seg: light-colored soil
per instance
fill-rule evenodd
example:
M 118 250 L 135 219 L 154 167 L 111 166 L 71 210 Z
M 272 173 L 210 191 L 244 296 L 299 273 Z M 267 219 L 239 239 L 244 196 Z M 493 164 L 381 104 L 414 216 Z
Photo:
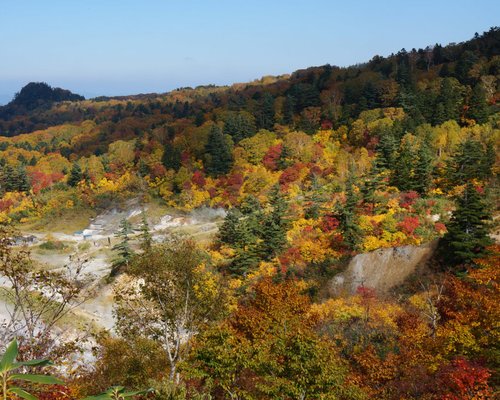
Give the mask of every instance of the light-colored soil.
M 406 246 L 391 248 L 383 248 L 367 253 L 359 254 L 353 257 L 344 271 L 333 278 L 330 284 L 330 288 L 331 294 L 336 295 L 343 293 L 353 294 L 361 286 L 368 287 L 374 289 L 380 293 L 386 293 L 391 289 L 401 284 L 432 256 L 438 242 L 436 241 L 418 246 Z
M 78 217 L 78 224 L 69 223 L 66 229 L 53 230 L 53 227 L 61 228 L 60 224 L 56 223 L 48 225 L 45 230 L 38 226 L 24 226 L 22 230 L 24 236 L 32 235 L 38 238 L 36 242 L 29 245 L 32 251 L 32 258 L 41 265 L 49 269 L 58 269 L 72 265 L 71 257 L 80 257 L 88 260 L 85 264 L 85 272 L 92 274 L 93 278 L 90 285 L 97 289 L 97 295 L 79 307 L 74 313 L 75 326 L 85 322 L 97 328 L 112 329 L 114 323 L 112 313 L 113 305 L 112 284 L 105 283 L 111 269 L 110 265 L 114 255 L 111 247 L 119 241 L 114 234 L 119 230 L 120 220 L 125 219 L 129 220 L 136 229 L 140 228 L 142 220 L 142 209 L 136 200 L 131 200 L 124 209 L 110 209 L 94 217 L 87 213 L 82 218 Z M 151 233 L 155 241 L 160 242 L 173 233 L 187 235 L 202 243 L 208 242 L 216 233 L 218 228 L 225 215 L 225 211 L 221 209 L 202 208 L 189 213 L 182 213 L 171 209 L 157 203 L 149 203 L 145 208 Z M 48 250 L 38 247 L 47 240 L 64 242 L 65 248 L 58 250 Z M 0 303 L 0 321 L 6 311 L 5 304 Z M 132 235 L 132 246 L 137 247 L 136 239 L 140 231 Z M 85 225 L 80 224 L 82 220 L 87 221 Z M 71 230 L 77 226 L 79 230 Z

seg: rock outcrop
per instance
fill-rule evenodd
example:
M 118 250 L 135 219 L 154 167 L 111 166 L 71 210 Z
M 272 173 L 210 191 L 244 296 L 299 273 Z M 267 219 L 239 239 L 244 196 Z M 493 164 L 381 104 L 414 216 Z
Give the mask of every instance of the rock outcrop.
M 375 251 L 367 253 L 359 254 L 353 257 L 345 270 L 333 278 L 330 285 L 331 294 L 350 293 L 354 293 L 359 286 L 363 286 L 373 288 L 380 293 L 388 292 L 392 288 L 402 283 L 413 273 L 431 257 L 437 245 L 437 240 L 420 246 L 407 246 L 379 249 Z

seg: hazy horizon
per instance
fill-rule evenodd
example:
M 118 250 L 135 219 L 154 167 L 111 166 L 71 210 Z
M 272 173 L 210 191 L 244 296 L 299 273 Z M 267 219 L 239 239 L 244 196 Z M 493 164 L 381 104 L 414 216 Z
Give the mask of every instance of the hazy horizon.
M 70 4 L 61 0 L 42 2 L 28 1 L 4 4 L 0 20 L 0 42 L 3 58 L 0 68 L 0 104 L 6 104 L 26 83 L 40 81 L 89 97 L 130 95 L 139 93 L 166 92 L 179 87 L 213 84 L 220 85 L 251 81 L 267 75 L 280 75 L 311 66 L 329 64 L 343 67 L 368 61 L 376 54 L 386 56 L 402 49 L 423 48 L 428 45 L 465 41 L 497 24 L 496 17 L 500 11 L 500 4 L 482 0 L 473 5 L 465 1 L 422 2 L 404 5 L 392 0 L 379 4 L 367 1 L 354 4 L 336 4 L 323 0 L 308 2 L 278 0 L 270 4 L 261 0 L 250 2 L 223 0 L 215 2 L 196 0 L 179 3 L 157 0 L 149 0 L 139 4 L 130 0 L 100 2 L 95 0 Z M 443 17 L 454 23 L 444 29 Z

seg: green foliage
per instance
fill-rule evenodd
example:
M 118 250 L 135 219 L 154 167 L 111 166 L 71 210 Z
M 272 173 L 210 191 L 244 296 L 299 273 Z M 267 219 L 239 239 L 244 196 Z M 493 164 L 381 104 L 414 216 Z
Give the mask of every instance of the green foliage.
M 152 389 L 143 390 L 137 391 L 126 391 L 125 387 L 119 386 L 115 386 L 108 389 L 103 393 L 95 396 L 91 396 L 84 399 L 85 400 L 123 400 L 136 398 L 136 397 L 141 395 L 145 395 L 152 391 Z
M 414 163 L 417 158 L 415 138 L 412 134 L 407 134 L 402 138 L 399 148 L 392 173 L 391 180 L 391 184 L 397 187 L 401 191 L 409 191 L 414 190 L 415 186 L 414 176 L 415 177 Z
M 45 242 L 40 244 L 39 247 L 40 248 L 46 250 L 63 250 L 67 247 L 64 242 L 51 240 L 49 240 Z
M 232 136 L 235 143 L 237 143 L 241 140 L 253 136 L 257 131 L 254 117 L 250 114 L 246 112 L 230 112 L 225 119 L 224 123 L 224 127 L 223 134 Z
M 473 119 L 480 124 L 487 122 L 489 113 L 488 106 L 486 100 L 486 94 L 484 88 L 479 83 L 474 86 L 469 103 L 468 116 Z
M 64 383 L 58 379 L 49 375 L 39 375 L 14 372 L 18 370 L 33 367 L 43 367 L 51 365 L 50 360 L 33 360 L 20 362 L 16 362 L 16 358 L 19 352 L 17 340 L 15 339 L 7 345 L 5 352 L 0 360 L 0 374 L 2 395 L 4 400 L 11 398 L 14 395 L 27 400 L 36 400 L 37 398 L 22 388 L 17 386 L 13 386 L 14 382 L 22 381 L 32 383 L 54 385 L 60 385 Z
M 22 164 L 15 168 L 8 165 L 1 168 L 0 184 L 3 191 L 10 192 L 18 191 L 21 192 L 29 192 L 31 186 L 25 168 Z
M 442 254 L 445 258 L 445 261 L 453 266 L 466 265 L 473 264 L 473 259 L 482 257 L 487 254 L 486 247 L 492 244 L 492 240 L 489 236 L 489 227 L 488 222 L 492 217 L 485 202 L 484 195 L 480 194 L 478 189 L 470 182 L 468 182 L 462 194 L 457 200 L 457 207 L 453 214 L 450 222 L 447 226 L 448 231 L 442 240 Z
M 335 206 L 334 215 L 339 222 L 339 227 L 342 233 L 344 243 L 352 250 L 356 250 L 360 244 L 361 238 L 361 228 L 359 227 L 358 204 L 360 199 L 355 184 L 355 178 L 354 173 L 351 169 L 346 182 L 345 193 L 345 202 L 343 203 L 338 202 Z
M 172 169 L 177 172 L 181 166 L 181 155 L 180 150 L 169 141 L 165 144 L 162 159 L 162 164 L 168 169 Z
M 212 176 L 217 176 L 228 173 L 231 169 L 233 163 L 232 146 L 229 140 L 224 135 L 221 129 L 217 125 L 213 125 L 209 133 L 208 140 L 205 150 L 206 150 L 206 154 L 205 167 L 208 174 Z
M 362 190 L 363 201 L 370 205 L 373 210 L 377 203 L 381 200 L 380 195 L 376 192 L 381 191 L 387 187 L 387 183 L 389 172 L 389 170 L 380 167 L 380 161 L 377 157 L 372 163 L 371 168 L 367 175 L 364 178 L 364 184 Z
M 140 246 L 143 251 L 147 251 L 151 248 L 153 240 L 153 238 L 151 234 L 150 229 L 145 210 L 143 209 L 141 213 L 141 225 L 139 230 L 140 234 L 139 233 Z
M 396 160 L 397 145 L 397 141 L 392 132 L 388 132 L 383 134 L 377 147 L 376 163 L 378 168 L 381 169 L 393 170 L 395 166 Z
M 447 174 L 450 186 L 461 185 L 474 179 L 482 181 L 488 180 L 492 174 L 492 167 L 495 161 L 494 151 L 491 145 L 486 148 L 482 143 L 469 137 L 460 144 L 447 165 Z
M 417 160 L 414 171 L 414 178 L 413 189 L 422 195 L 426 195 L 430 188 L 432 184 L 432 180 L 433 164 L 434 158 L 431 151 L 429 147 L 425 142 L 421 141 L 419 148 L 417 152 Z
M 263 129 L 270 130 L 273 128 L 275 120 L 274 99 L 271 93 L 265 92 L 261 100 L 259 101 L 255 115 L 256 123 L 258 129 Z
M 258 251 L 263 260 L 270 260 L 277 256 L 284 248 L 286 244 L 286 235 L 288 222 L 287 217 L 288 204 L 281 192 L 279 185 L 275 185 L 269 193 L 269 206 L 270 210 L 265 213 L 260 223 L 260 242 Z
M 144 386 L 147 381 L 154 380 L 160 380 L 168 369 L 168 360 L 160 345 L 156 342 L 152 340 L 138 336 L 128 339 L 112 337 L 106 333 L 97 337 L 97 345 L 94 351 L 95 361 L 92 369 L 89 374 L 83 377 L 82 383 L 91 390 L 97 391 L 106 389 L 111 384 L 123 386 L 132 389 L 138 389 Z
M 77 186 L 79 182 L 83 179 L 83 175 L 82 170 L 80 166 L 77 162 L 74 162 L 67 181 L 68 185 L 73 187 Z
M 244 304 L 223 324 L 215 326 L 201 334 L 195 340 L 189 361 L 185 367 L 189 377 L 200 380 L 203 387 L 214 393 L 220 390 L 231 399 L 297 398 L 352 399 L 361 398 L 359 391 L 345 381 L 346 369 L 332 343 L 327 338 L 320 337 L 313 331 L 311 323 L 306 316 L 309 305 L 307 297 L 300 295 L 297 287 L 291 282 L 275 284 L 268 280 L 263 280 L 256 285 L 254 295 Z
M 324 204 L 326 200 L 325 196 L 319 183 L 319 180 L 315 174 L 312 179 L 310 196 L 309 194 L 306 198 L 306 207 L 304 213 L 305 218 L 309 218 L 318 219 L 324 210 Z
M 433 123 L 437 125 L 449 120 L 457 120 L 460 116 L 461 109 L 463 102 L 463 88 L 457 80 L 453 78 L 444 78 L 441 83 L 440 93 L 437 99 L 436 112 Z
M 288 223 L 287 216 L 288 205 L 280 189 L 279 185 L 275 185 L 271 190 L 268 196 L 268 206 L 263 210 L 255 197 L 250 196 L 244 200 L 239 210 L 230 210 L 227 215 L 220 231 L 219 240 L 235 249 L 235 255 L 229 267 L 229 271 L 235 275 L 244 275 L 256 267 L 260 261 L 270 261 L 282 252 L 286 244 L 286 235 Z
M 167 243 L 153 246 L 141 256 L 135 258 L 128 272 L 135 278 L 143 280 L 140 285 L 126 285 L 115 292 L 115 302 L 116 330 L 125 338 L 134 338 L 138 335 L 156 341 L 163 349 L 168 358 L 170 365 L 169 379 L 173 381 L 176 375 L 178 363 L 183 360 L 185 352 L 182 344 L 202 329 L 207 322 L 224 312 L 224 291 L 220 277 L 210 270 L 204 263 L 207 259 L 206 255 L 193 241 L 174 238 Z
M 119 243 L 115 244 L 112 248 L 117 253 L 117 257 L 113 260 L 112 265 L 112 269 L 110 273 L 111 277 L 117 275 L 120 269 L 129 265 L 135 253 L 134 252 L 130 245 L 130 236 L 134 231 L 131 223 L 125 218 L 120 221 L 119 231 L 115 233 L 115 236 L 120 239 Z

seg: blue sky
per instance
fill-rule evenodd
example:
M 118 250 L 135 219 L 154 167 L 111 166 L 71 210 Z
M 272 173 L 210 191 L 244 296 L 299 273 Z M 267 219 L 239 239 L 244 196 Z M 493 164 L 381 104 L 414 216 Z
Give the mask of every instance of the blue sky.
M 117 95 L 152 92 L 164 92 L 178 87 L 212 83 L 225 84 L 248 81 L 266 75 L 276 75 L 315 65 L 329 64 L 344 66 L 366 61 L 376 54 L 387 55 L 403 48 L 410 49 L 437 43 L 460 42 L 499 24 L 500 2 L 492 0 L 408 1 L 261 0 L 0 0 L 0 104 L 8 102 L 21 87 L 31 81 L 44 81 L 52 85 L 66 88 L 89 97 L 100 95 Z

